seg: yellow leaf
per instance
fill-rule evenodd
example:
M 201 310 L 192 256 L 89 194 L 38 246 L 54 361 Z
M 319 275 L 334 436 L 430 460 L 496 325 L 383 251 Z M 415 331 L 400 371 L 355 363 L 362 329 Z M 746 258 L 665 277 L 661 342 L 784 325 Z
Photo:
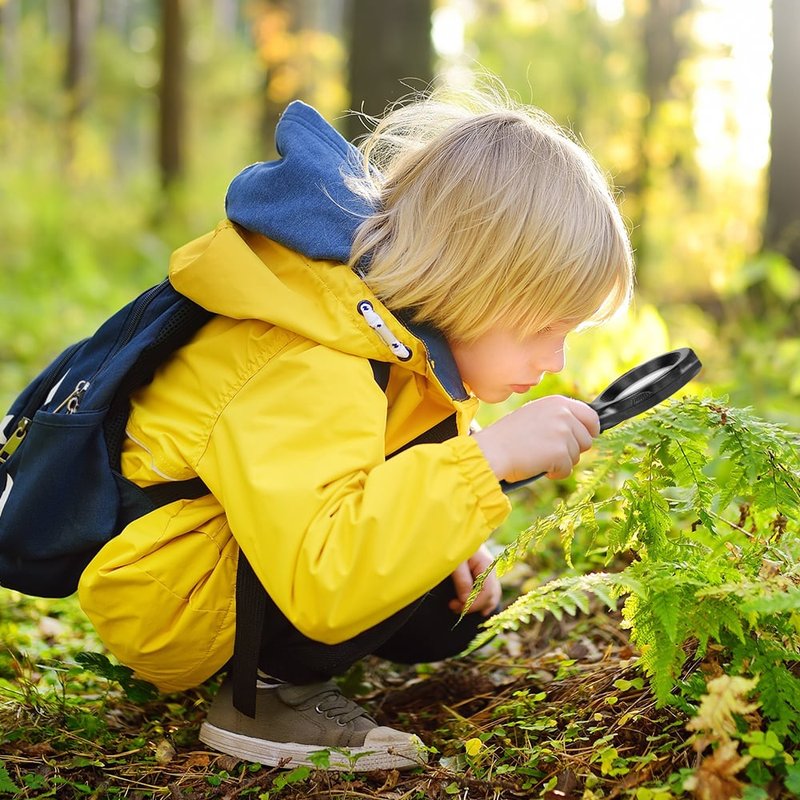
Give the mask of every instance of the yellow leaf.
M 475 756 L 481 751 L 483 747 L 483 743 L 480 739 L 476 738 L 471 738 L 465 742 L 465 750 L 468 756 Z
M 730 798 L 740 797 L 743 784 L 737 779 L 736 774 L 744 768 L 751 760 L 749 756 L 743 756 L 738 753 L 738 741 L 728 740 L 717 748 L 712 755 L 704 758 L 699 767 L 684 783 L 684 789 L 692 791 L 697 800 L 726 800 Z

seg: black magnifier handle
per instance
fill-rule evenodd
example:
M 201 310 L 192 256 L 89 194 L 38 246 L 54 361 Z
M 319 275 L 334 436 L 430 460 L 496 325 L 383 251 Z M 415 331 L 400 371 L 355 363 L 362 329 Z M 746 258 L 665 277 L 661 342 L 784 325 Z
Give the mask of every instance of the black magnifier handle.
M 625 420 L 642 413 L 671 396 L 698 374 L 702 364 L 691 348 L 681 348 L 649 360 L 625 373 L 613 382 L 594 400 L 588 404 L 598 413 L 601 433 Z M 542 477 L 543 473 L 530 478 L 514 482 L 501 481 L 502 490 L 507 493 Z

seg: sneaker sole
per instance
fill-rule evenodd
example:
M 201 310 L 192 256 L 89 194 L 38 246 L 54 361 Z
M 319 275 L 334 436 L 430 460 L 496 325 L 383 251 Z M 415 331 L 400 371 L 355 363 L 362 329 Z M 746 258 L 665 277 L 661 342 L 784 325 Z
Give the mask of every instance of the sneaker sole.
M 426 753 L 420 740 L 418 746 L 412 741 L 405 746 L 383 750 L 377 750 L 366 747 L 332 748 L 294 743 L 275 742 L 235 733 L 204 722 L 201 726 L 199 736 L 200 741 L 212 748 L 240 759 L 277 767 L 286 768 L 303 765 L 317 767 L 309 758 L 312 754 L 329 751 L 329 770 L 361 772 L 391 769 L 408 769 L 424 765 L 426 761 Z

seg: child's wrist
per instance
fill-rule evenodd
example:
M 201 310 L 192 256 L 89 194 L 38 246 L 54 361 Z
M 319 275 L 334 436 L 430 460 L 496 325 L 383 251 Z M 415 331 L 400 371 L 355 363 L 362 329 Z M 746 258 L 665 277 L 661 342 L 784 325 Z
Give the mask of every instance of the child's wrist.
M 488 429 L 474 432 L 471 437 L 475 440 L 494 474 L 498 480 L 502 480 L 506 478 L 508 470 L 507 458 L 503 448 L 498 447 L 489 433 Z

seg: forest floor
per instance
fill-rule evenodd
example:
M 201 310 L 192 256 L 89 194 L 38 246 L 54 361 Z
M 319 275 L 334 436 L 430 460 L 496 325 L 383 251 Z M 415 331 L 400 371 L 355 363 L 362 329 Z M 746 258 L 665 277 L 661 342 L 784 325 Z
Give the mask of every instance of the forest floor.
M 638 800 L 662 800 L 685 795 L 683 781 L 704 761 L 691 745 L 684 714 L 671 707 L 658 709 L 636 666 L 636 657 L 614 613 L 544 621 L 494 641 L 472 656 L 414 669 L 369 659 L 344 679 L 344 689 L 370 710 L 379 722 L 418 733 L 429 748 L 428 764 L 412 770 L 364 773 L 263 767 L 207 750 L 196 737 L 215 686 L 213 682 L 188 693 L 133 702 L 117 683 L 67 661 L 50 660 L 68 621 L 63 610 L 35 617 L 36 606 L 28 606 L 15 621 L 0 612 L 1 631 L 7 650 L 0 666 L 0 795 L 21 798 L 126 798 L 298 800 L 302 798 L 380 798 L 388 800 L 531 798 L 634 798 Z M 54 649 L 23 656 L 9 638 L 25 639 L 33 624 Z M 739 796 L 736 778 L 710 774 L 710 800 Z M 92 647 L 91 634 L 69 632 L 75 649 Z M 713 654 L 702 666 L 713 671 Z

